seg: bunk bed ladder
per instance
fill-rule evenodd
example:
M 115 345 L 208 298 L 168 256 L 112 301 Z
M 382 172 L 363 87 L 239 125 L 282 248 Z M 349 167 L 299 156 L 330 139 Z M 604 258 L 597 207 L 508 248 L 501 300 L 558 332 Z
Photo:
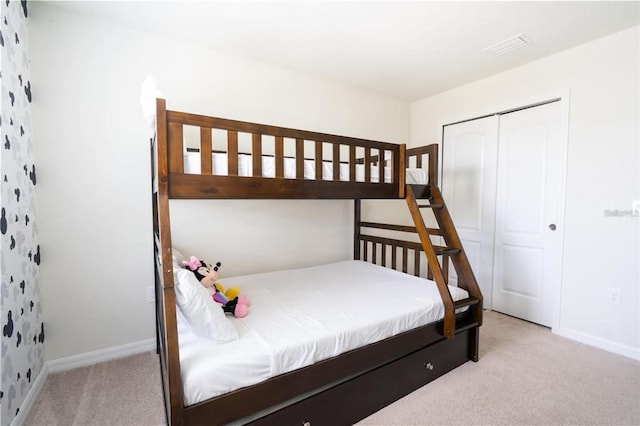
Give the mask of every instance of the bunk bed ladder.
M 445 307 L 445 313 L 443 335 L 448 338 L 452 338 L 456 333 L 482 323 L 482 295 L 463 248 L 461 242 L 440 191 L 435 183 L 426 185 L 407 185 L 405 198 L 418 233 L 427 261 L 429 272 L 429 278 L 436 282 Z M 469 293 L 469 297 L 458 301 L 453 301 L 448 288 L 448 266 L 449 258 L 454 267 L 458 278 L 458 286 L 464 289 Z M 425 225 L 422 209 L 428 209 L 432 211 L 444 242 L 443 246 L 433 244 L 430 237 L 432 230 Z M 471 309 L 471 323 L 456 324 L 456 310 L 466 307 Z

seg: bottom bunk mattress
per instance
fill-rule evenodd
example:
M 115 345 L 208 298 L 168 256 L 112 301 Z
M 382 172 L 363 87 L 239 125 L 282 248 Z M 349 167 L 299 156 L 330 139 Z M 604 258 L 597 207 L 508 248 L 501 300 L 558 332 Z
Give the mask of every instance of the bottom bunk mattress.
M 326 265 L 227 278 L 220 281 L 226 288 L 237 286 L 250 302 L 249 314 L 243 318 L 226 317 L 237 331 L 238 339 L 222 343 L 196 333 L 178 310 L 179 348 L 185 407 L 231 391 L 258 383 L 273 377 L 442 319 L 444 310 L 435 282 L 362 261 L 345 261 Z M 465 290 L 450 285 L 450 291 L 454 301 L 468 297 Z

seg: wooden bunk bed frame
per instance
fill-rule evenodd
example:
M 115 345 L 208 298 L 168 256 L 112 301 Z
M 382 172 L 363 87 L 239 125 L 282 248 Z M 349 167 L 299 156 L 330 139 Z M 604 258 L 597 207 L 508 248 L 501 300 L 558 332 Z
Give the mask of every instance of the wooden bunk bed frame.
M 165 100 L 157 99 L 156 136 L 152 139 L 153 211 L 157 329 L 157 339 L 167 420 L 170 425 L 184 425 L 243 423 L 283 425 L 352 424 L 435 379 L 469 360 L 478 361 L 479 328 L 482 323 L 482 296 L 437 185 L 437 145 L 408 149 L 400 145 L 250 123 L 167 110 Z M 445 307 L 445 319 L 241 389 L 189 406 L 184 405 L 179 354 L 169 209 L 169 199 L 354 199 L 354 257 L 421 276 L 420 257 L 425 253 L 427 261 L 426 276 L 436 282 Z M 184 141 L 184 126 L 196 126 L 200 134 L 200 152 L 212 152 L 212 128 L 227 133 L 228 176 L 213 175 L 211 155 L 201 155 L 201 174 L 185 174 L 183 169 Z M 405 199 L 416 226 L 405 226 L 361 221 L 361 199 Z M 253 177 L 238 177 L 238 133 L 252 134 Z M 263 134 L 274 139 L 275 178 L 263 178 L 261 167 Z M 405 169 L 411 160 L 416 167 L 429 166 L 429 183 L 425 185 L 405 185 Z M 296 179 L 284 179 L 284 140 L 295 140 Z M 458 285 L 469 292 L 469 298 L 454 303 L 447 287 L 449 262 L 454 265 L 458 278 Z M 316 179 L 305 179 L 302 174 L 305 141 L 314 144 Z M 364 228 L 417 234 L 420 242 L 375 236 L 363 233 Z M 365 167 L 365 182 L 355 182 L 355 164 L 378 164 L 379 176 L 374 184 L 369 167 Z M 334 182 L 322 179 L 323 149 L 329 146 Z M 432 210 L 438 224 L 438 228 L 428 228 L 422 217 L 421 208 Z M 339 164 L 349 163 L 349 181 L 340 181 Z M 391 167 L 392 182 L 384 182 L 384 164 Z M 430 236 L 442 237 L 444 246 L 433 245 Z M 344 150 L 348 150 L 348 160 L 344 160 Z M 428 204 L 420 205 L 417 200 L 425 200 Z

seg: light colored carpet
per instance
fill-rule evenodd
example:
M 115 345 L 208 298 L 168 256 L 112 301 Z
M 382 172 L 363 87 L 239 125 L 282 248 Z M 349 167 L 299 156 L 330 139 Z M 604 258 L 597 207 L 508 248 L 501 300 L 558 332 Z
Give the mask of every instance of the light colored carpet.
M 481 329 L 481 357 L 478 363 L 469 362 L 360 422 L 359 426 L 386 425 L 640 425 L 640 363 L 632 360 L 553 335 L 548 329 L 493 312 L 486 312 L 485 323 Z M 139 355 L 62 373 L 50 374 L 24 425 L 165 425 L 158 361 L 154 352 Z
M 164 410 L 158 357 L 154 351 L 68 371 L 48 375 L 39 396 L 25 420 L 25 425 L 59 426 L 126 425 L 166 425 Z
M 552 334 L 549 329 L 494 312 L 486 312 L 480 339 L 480 359 L 478 363 L 469 362 L 362 421 L 360 425 L 605 425 L 640 425 L 640 362 L 575 342 Z

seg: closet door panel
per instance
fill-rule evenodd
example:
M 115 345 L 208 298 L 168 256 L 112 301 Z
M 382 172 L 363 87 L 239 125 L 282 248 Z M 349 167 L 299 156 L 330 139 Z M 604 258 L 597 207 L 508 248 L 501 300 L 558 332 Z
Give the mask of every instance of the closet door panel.
M 442 164 L 442 187 L 443 195 L 482 292 L 486 294 L 491 294 L 495 208 L 497 157 L 498 117 L 492 116 L 447 126 L 444 128 Z M 455 271 L 450 271 L 450 280 L 454 285 L 457 281 Z M 491 308 L 491 298 L 485 298 L 485 307 Z
M 500 178 L 504 185 L 504 196 L 502 200 L 504 212 L 504 232 L 539 235 L 543 226 L 544 187 L 546 163 L 545 158 L 546 145 L 548 138 L 546 134 L 546 126 L 539 123 L 526 123 L 519 127 L 513 127 L 510 123 L 511 118 L 506 114 L 500 136 L 502 153 L 500 158 L 504 163 L 501 171 Z
M 497 257 L 504 259 L 504 263 L 509 265 L 509 268 L 502 269 L 503 290 L 514 295 L 533 298 L 541 298 L 543 291 L 543 277 L 542 270 L 538 267 L 544 261 L 544 253 L 541 249 L 504 244 L 499 248 L 500 252 Z
M 556 257 L 555 251 L 557 234 L 551 224 L 556 224 L 560 195 L 560 104 L 556 102 L 501 115 L 500 120 L 498 170 L 497 182 L 493 298 L 493 309 L 549 327 L 553 322 Z
M 482 208 L 485 196 L 482 190 L 485 164 L 484 150 L 487 143 L 485 135 L 478 133 L 467 133 L 462 135 L 453 143 L 447 144 L 447 148 L 450 152 L 450 163 L 446 165 L 454 168 L 455 172 L 448 181 L 451 185 L 451 194 L 449 198 L 455 222 L 459 229 L 472 232 L 482 232 Z
M 480 271 L 482 263 L 482 251 L 483 247 L 481 243 L 474 241 L 468 240 L 463 242 L 463 246 L 471 267 L 475 275 L 475 271 Z M 453 264 L 450 262 L 450 277 L 452 276 L 458 278 L 453 268 Z

